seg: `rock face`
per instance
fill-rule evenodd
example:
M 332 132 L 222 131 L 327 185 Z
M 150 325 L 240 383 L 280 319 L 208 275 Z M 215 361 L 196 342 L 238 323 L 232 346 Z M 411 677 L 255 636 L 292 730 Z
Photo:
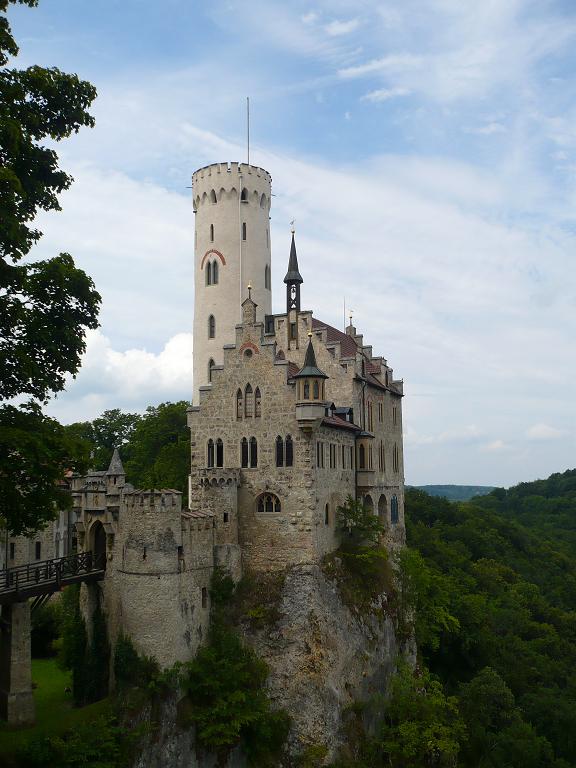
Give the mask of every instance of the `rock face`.
M 344 709 L 356 701 L 367 701 L 377 694 L 385 694 L 399 651 L 392 621 L 388 617 L 379 618 L 375 615 L 365 618 L 353 614 L 342 601 L 336 584 L 326 578 L 317 565 L 302 565 L 290 570 L 286 577 L 280 608 L 282 616 L 274 627 L 246 634 L 246 638 L 270 667 L 269 688 L 270 696 L 277 707 L 287 709 L 293 720 L 288 749 L 293 756 L 313 745 L 324 745 L 328 748 L 327 761 L 333 759 L 342 740 L 341 728 Z
M 326 762 L 333 760 L 343 740 L 341 729 L 344 712 L 352 702 L 369 700 L 376 695 L 386 693 L 399 650 L 392 621 L 382 612 L 382 616 L 361 617 L 352 613 L 342 601 L 336 583 L 328 579 L 316 564 L 293 567 L 287 574 L 279 604 L 280 618 L 272 625 L 255 629 L 246 622 L 241 628 L 245 639 L 270 668 L 268 684 L 270 697 L 276 707 L 287 710 L 293 721 L 287 749 L 292 759 L 313 745 L 327 747 Z M 194 732 L 178 730 L 175 701 L 164 705 L 160 720 L 160 729 L 145 748 L 133 768 L 217 768 L 215 756 L 195 754 Z M 241 768 L 245 765 L 240 754 L 234 753 L 225 768 Z

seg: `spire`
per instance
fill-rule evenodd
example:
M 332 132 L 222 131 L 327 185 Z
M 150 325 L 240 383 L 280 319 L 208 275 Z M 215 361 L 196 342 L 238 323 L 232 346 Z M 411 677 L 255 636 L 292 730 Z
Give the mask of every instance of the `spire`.
M 292 231 L 291 247 L 290 252 L 288 270 L 284 279 L 285 284 L 299 283 L 299 284 L 303 283 L 303 279 L 299 272 L 295 242 L 294 231 Z
M 108 475 L 124 475 L 125 473 L 119 453 L 117 448 L 114 448 L 113 454 L 110 463 L 109 467 L 106 473 Z
M 309 332 L 309 341 L 305 356 L 303 368 L 293 377 L 295 378 L 313 377 L 325 379 L 329 377 L 317 367 L 317 366 L 314 348 L 312 342 L 312 334 Z

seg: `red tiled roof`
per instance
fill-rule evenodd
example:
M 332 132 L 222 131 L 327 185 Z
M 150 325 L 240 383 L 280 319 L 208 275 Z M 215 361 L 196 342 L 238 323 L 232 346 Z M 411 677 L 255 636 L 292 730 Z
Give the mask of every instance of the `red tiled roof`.
M 324 425 L 336 428 L 340 428 L 347 429 L 353 431 L 361 431 L 360 427 L 356 425 L 344 420 L 337 417 L 328 416 L 323 418 L 322 423 Z
M 290 361 L 288 363 L 288 378 L 292 378 L 298 374 L 300 370 L 300 367 L 296 364 Z
M 312 320 L 312 328 L 315 330 L 319 330 L 322 328 L 326 328 L 327 332 L 327 344 L 340 342 L 342 356 L 346 358 L 355 357 L 358 349 L 357 345 L 353 337 L 313 317 Z
M 187 519 L 205 519 L 214 518 L 214 513 L 207 511 L 193 511 L 188 509 L 182 511 L 181 516 Z

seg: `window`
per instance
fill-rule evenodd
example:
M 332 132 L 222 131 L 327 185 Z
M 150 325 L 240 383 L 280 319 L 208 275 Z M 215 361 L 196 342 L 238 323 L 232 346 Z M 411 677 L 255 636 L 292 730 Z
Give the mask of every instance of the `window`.
M 210 315 L 208 321 L 208 338 L 210 339 L 214 339 L 215 337 L 216 328 L 215 317 L 212 315 Z
M 393 495 L 391 501 L 390 507 L 391 519 L 391 524 L 398 524 L 399 520 L 398 500 L 396 495 Z
M 15 556 L 15 544 L 14 542 L 10 542 L 9 551 L 9 556 L 11 560 L 14 560 Z
M 270 289 L 271 285 L 270 276 L 270 268 L 267 264 L 265 267 L 264 274 L 264 279 L 265 287 L 266 289 Z
M 142 560 L 146 560 L 147 556 L 147 548 L 145 545 L 143 548 Z
M 277 436 L 276 441 L 276 466 L 281 468 L 284 464 L 284 442 L 281 436 Z
M 269 231 L 267 228 L 266 233 L 266 244 L 268 248 L 269 246 Z
M 223 512 L 223 521 L 224 523 L 228 523 L 229 521 L 229 512 Z
M 216 466 L 220 468 L 224 466 L 224 449 L 223 442 L 219 437 L 216 442 Z
M 317 468 L 324 468 L 324 446 L 323 442 L 319 441 L 317 443 Z
M 380 441 L 379 446 L 379 468 L 380 472 L 384 472 L 386 467 L 385 466 L 385 452 L 384 445 L 383 441 Z
M 286 436 L 285 449 L 285 457 L 286 467 L 293 467 L 293 443 L 292 439 L 290 435 Z
M 242 419 L 243 409 L 243 397 L 241 389 L 238 389 L 236 396 L 236 417 L 238 420 Z
M 250 437 L 250 467 L 252 468 L 257 467 L 258 456 L 257 441 L 255 437 Z
M 387 502 L 386 498 L 383 493 L 380 497 L 378 504 L 378 516 L 380 521 L 383 525 L 387 525 Z
M 380 402 L 378 404 L 378 419 L 381 424 L 383 421 L 383 404 L 384 403 Z
M 281 504 L 279 498 L 274 494 L 267 493 L 260 496 L 257 501 L 257 509 L 259 513 L 281 513 Z
M 248 450 L 248 440 L 244 437 L 241 441 L 241 468 L 248 468 L 248 459 L 249 455 Z
M 35 559 L 40 561 L 41 557 L 41 542 L 35 542 Z
M 395 444 L 393 448 L 393 471 L 396 473 L 400 472 L 399 471 L 399 452 L 397 444 Z
M 253 416 L 253 391 L 251 385 L 247 383 L 245 390 L 244 404 L 245 406 L 245 417 L 249 418 Z
M 368 423 L 368 430 L 372 432 L 373 430 L 373 409 L 372 402 L 368 401 L 367 407 Z
M 219 270 L 218 263 L 216 260 L 212 263 L 212 284 L 218 284 L 218 274 Z
M 207 465 L 210 469 L 214 467 L 214 441 L 209 438 L 207 446 Z
M 371 444 L 368 449 L 368 467 L 371 471 L 373 468 L 373 449 Z
M 209 360 L 208 367 L 208 382 L 211 383 L 212 381 L 212 370 L 215 366 L 215 362 L 212 358 Z
M 214 225 L 212 224 L 210 224 L 210 242 L 214 242 Z
M 304 399 L 309 400 L 310 398 L 310 384 L 308 380 L 305 380 L 303 389 L 304 395 L 303 394 Z
M 209 261 L 207 264 L 206 271 L 206 285 L 209 285 L 208 286 L 212 284 L 212 262 Z
M 202 607 L 203 609 L 207 608 L 207 589 L 206 587 L 202 587 L 201 594 L 201 601 Z
M 354 469 L 354 460 L 355 454 L 353 445 L 352 447 L 351 445 L 349 449 L 349 453 L 350 465 L 349 463 L 350 469 Z
M 255 391 L 255 417 L 260 417 L 261 415 L 261 396 L 260 389 L 257 387 Z
M 366 459 L 365 454 L 365 448 L 363 444 L 362 443 L 359 447 L 359 469 L 363 470 L 364 468 L 365 470 L 365 463 Z
M 331 470 L 336 468 L 337 446 L 337 445 L 331 443 L 329 446 L 329 458 L 330 466 Z
M 393 406 L 392 412 L 393 418 L 393 425 L 395 425 L 396 426 L 398 422 L 398 410 L 397 406 Z
M 248 202 L 248 190 L 245 188 L 243 188 L 241 194 L 241 201 L 244 202 Z
M 290 325 L 290 339 L 292 340 L 296 340 L 297 336 L 297 325 L 295 322 L 291 322 Z
M 366 509 L 372 514 L 374 510 L 374 506 L 372 498 L 368 493 L 364 498 L 363 500 L 363 504 Z
M 216 194 L 214 189 L 212 189 L 210 195 L 210 199 L 213 204 L 217 203 L 217 199 Z
M 247 227 L 246 222 L 243 222 L 242 227 L 242 240 L 245 241 L 246 241 L 247 237 Z
M 317 400 L 320 398 L 319 391 L 319 385 L 317 380 L 314 380 L 313 385 L 313 399 Z
M 327 504 L 326 503 L 325 508 L 324 521 L 325 525 L 329 525 L 330 521 L 329 509 L 329 505 Z

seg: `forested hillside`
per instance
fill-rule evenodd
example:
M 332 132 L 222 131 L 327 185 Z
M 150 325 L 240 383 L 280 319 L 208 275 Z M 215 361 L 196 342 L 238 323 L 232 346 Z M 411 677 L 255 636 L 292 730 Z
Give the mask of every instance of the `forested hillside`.
M 576 765 L 576 484 L 576 469 L 543 481 L 524 483 L 508 490 L 499 489 L 472 502 L 452 503 L 412 488 L 406 495 L 407 536 L 412 564 L 412 586 L 417 606 L 417 633 L 421 660 L 442 683 L 446 694 L 455 695 L 467 735 L 460 737 L 459 766 L 563 767 Z
M 464 485 L 447 484 L 443 485 L 432 485 L 412 486 L 415 488 L 424 491 L 430 495 L 444 497 L 451 501 L 466 501 L 478 495 L 482 495 L 487 494 L 494 490 L 494 486 L 474 486 Z

